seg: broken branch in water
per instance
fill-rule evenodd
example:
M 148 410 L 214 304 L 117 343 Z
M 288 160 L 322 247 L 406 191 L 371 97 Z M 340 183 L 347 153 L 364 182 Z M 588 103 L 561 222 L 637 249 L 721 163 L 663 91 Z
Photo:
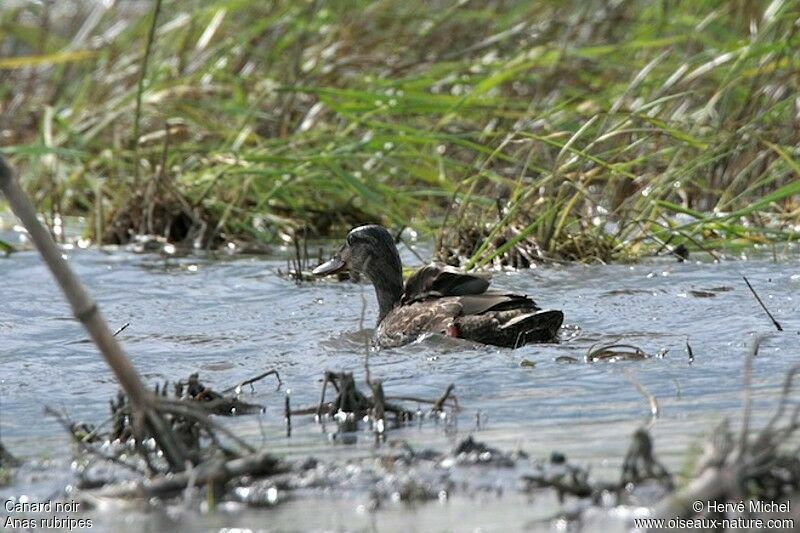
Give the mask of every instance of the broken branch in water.
M 251 385 L 256 382 L 261 380 L 271 375 L 275 375 L 278 381 L 278 386 L 276 390 L 280 389 L 283 383 L 277 370 L 273 369 L 243 381 L 236 385 L 223 390 L 223 394 L 229 392 L 234 392 L 234 391 L 238 394 L 241 390 L 241 388 L 247 385 Z
M 446 400 L 451 396 L 453 391 L 454 391 L 455 385 L 452 383 L 448 385 L 445 391 L 439 399 L 432 406 L 431 410 L 437 412 L 443 410 Z M 453 400 L 455 403 L 456 409 L 458 409 L 458 403 L 457 398 L 453 394 Z
M 390 402 L 390 400 L 401 401 L 410 401 L 431 404 L 431 412 L 443 411 L 446 406 L 459 409 L 457 398 L 453 395 L 454 385 L 450 384 L 438 399 L 427 399 L 410 396 L 393 396 L 385 395 L 381 381 L 373 378 L 368 383 L 373 396 L 366 396 L 356 388 L 355 381 L 352 373 L 327 371 L 324 376 L 319 403 L 316 407 L 292 410 L 291 415 L 315 414 L 320 422 L 324 416 L 332 416 L 340 422 L 341 429 L 347 431 L 355 430 L 357 420 L 368 417 L 380 427 L 379 422 L 387 412 L 394 414 L 397 422 L 412 420 L 414 416 L 413 412 L 401 406 Z M 327 384 L 331 384 L 338 394 L 333 401 L 326 401 Z
M 442 399 L 440 398 L 435 400 L 423 398 L 415 396 L 399 395 L 386 396 L 386 400 L 404 401 L 428 404 L 432 405 L 431 411 L 436 411 L 433 406 L 434 406 Z M 449 400 L 453 403 L 448 405 L 457 411 L 460 409 L 455 395 L 451 395 L 444 400 Z M 446 404 L 442 402 L 441 407 L 444 407 Z M 442 410 L 441 408 L 437 410 Z
M 134 428 L 147 427 L 163 452 L 172 471 L 182 471 L 188 459 L 187 453 L 155 407 L 151 394 L 146 390 L 138 373 L 127 358 L 117 340 L 111 332 L 97 305 L 90 297 L 77 277 L 72 271 L 52 237 L 39 221 L 33 206 L 19 185 L 5 159 L 0 154 L 0 186 L 12 210 L 26 228 L 32 240 L 71 306 L 75 317 L 83 324 L 100 352 L 131 400 L 134 416 L 141 424 L 134 424 Z
M 188 418 L 198 423 L 209 431 L 210 436 L 212 430 L 222 433 L 248 452 L 253 454 L 256 450 L 224 426 L 214 421 L 207 413 L 204 409 L 197 407 L 203 404 L 196 404 L 173 400 L 164 399 L 160 407 L 164 412 L 168 412 L 184 418 Z
M 106 498 L 167 497 L 172 496 L 186 488 L 191 479 L 197 487 L 208 484 L 223 485 L 228 481 L 239 476 L 248 475 L 258 476 L 279 473 L 282 469 L 279 461 L 267 452 L 259 452 L 248 456 L 227 461 L 207 461 L 194 468 L 192 472 L 184 472 L 112 485 L 99 490 L 84 493 L 84 497 L 95 498 Z
M 97 457 L 97 458 L 111 462 L 140 475 L 144 476 L 145 472 L 135 465 L 113 455 L 106 454 L 88 443 L 85 436 L 81 436 L 76 432 L 77 425 L 69 421 L 64 414 L 58 412 L 46 405 L 44 411 L 46 415 L 53 416 L 56 420 L 71 436 L 81 451 Z M 94 429 L 88 433 L 93 433 Z
M 762 308 L 768 316 L 778 331 L 783 331 L 783 329 L 779 322 L 777 321 L 767 308 L 749 281 L 745 276 L 742 276 L 746 284 L 757 301 Z
M 188 380 L 175 382 L 173 396 L 167 397 L 168 384 L 157 386 L 152 399 L 154 405 L 186 450 L 190 460 L 187 475 L 218 467 L 222 458 L 251 458 L 262 454 L 235 433 L 219 423 L 211 414 L 233 414 L 226 410 L 213 407 L 219 405 L 237 405 L 236 410 L 241 413 L 251 406 L 232 398 L 224 397 L 201 384 L 196 373 L 192 374 Z M 110 403 L 111 417 L 96 428 L 86 423 L 70 423 L 68 417 L 50 410 L 78 443 L 78 449 L 84 453 L 126 468 L 142 475 L 159 476 L 164 474 L 175 475 L 175 472 L 164 472 L 163 468 L 159 468 L 161 450 L 152 444 L 153 440 L 147 428 L 136 430 L 131 401 L 121 390 Z M 95 487 L 97 482 L 106 483 L 101 479 L 82 483 L 81 488 Z M 101 433 L 99 427 L 108 426 L 109 420 L 112 426 Z M 138 461 L 133 458 L 131 451 L 135 451 L 139 457 Z M 237 447 L 229 447 L 228 441 L 232 442 Z M 258 476 L 258 470 L 249 473 Z M 261 406 L 253 406 L 260 412 Z M 212 490 L 223 490 L 218 486 Z

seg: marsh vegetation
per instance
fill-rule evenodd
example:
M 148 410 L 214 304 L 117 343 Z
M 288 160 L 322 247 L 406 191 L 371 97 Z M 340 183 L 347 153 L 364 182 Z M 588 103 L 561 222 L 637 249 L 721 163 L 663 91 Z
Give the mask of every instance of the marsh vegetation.
M 473 268 L 499 263 L 520 266 L 547 259 L 592 261 L 634 258 L 682 245 L 691 249 L 728 249 L 795 240 L 798 221 L 798 63 L 797 1 L 751 2 L 745 0 L 574 2 L 502 0 L 413 2 L 227 1 L 96 3 L 71 0 L 63 2 L 19 2 L 0 11 L 3 82 L 0 86 L 3 150 L 20 168 L 40 210 L 52 220 L 64 215 L 85 215 L 87 237 L 107 243 L 127 242 L 136 234 L 161 235 L 174 242 L 203 247 L 242 241 L 270 243 L 304 230 L 309 236 L 337 234 L 360 222 L 380 222 L 393 228 L 410 227 L 437 243 L 436 257 Z

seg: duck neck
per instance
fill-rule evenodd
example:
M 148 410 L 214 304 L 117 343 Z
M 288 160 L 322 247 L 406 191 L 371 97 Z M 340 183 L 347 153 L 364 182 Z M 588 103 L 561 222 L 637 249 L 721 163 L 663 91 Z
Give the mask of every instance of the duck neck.
M 402 265 L 397 249 L 395 248 L 382 256 L 382 261 L 376 261 L 368 260 L 363 271 L 374 286 L 379 306 L 378 325 L 402 299 L 403 291 Z
M 390 279 L 383 277 L 372 280 L 376 293 L 379 305 L 379 312 L 378 323 L 380 323 L 399 302 L 401 300 L 403 291 L 402 278 L 402 274 L 396 279 Z

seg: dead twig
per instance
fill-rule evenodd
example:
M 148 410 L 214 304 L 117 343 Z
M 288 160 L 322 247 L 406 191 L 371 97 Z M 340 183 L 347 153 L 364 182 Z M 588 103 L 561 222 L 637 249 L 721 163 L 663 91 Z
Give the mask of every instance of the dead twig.
M 751 284 L 748 279 L 744 276 L 742 276 L 746 284 L 757 301 L 762 308 L 768 316 L 778 331 L 783 331 L 781 324 L 777 321 L 767 308 Z
M 800 365 L 793 367 L 786 375 L 780 401 L 773 415 L 765 427 L 752 435 L 750 422 L 752 394 L 751 389 L 752 364 L 758 344 L 757 338 L 745 357 L 743 375 L 743 420 L 738 439 L 725 419 L 713 433 L 706 447 L 706 452 L 700 460 L 694 477 L 682 488 L 674 492 L 655 508 L 654 516 L 663 518 L 688 517 L 703 514 L 691 506 L 695 501 L 736 502 L 746 497 L 764 501 L 776 501 L 788 499 L 800 489 L 800 461 L 797 448 L 792 445 L 800 428 L 800 406 L 794 406 L 787 421 L 785 415 L 796 375 L 800 372 Z
M 438 403 L 441 398 L 435 400 L 418 397 L 414 396 L 398 395 L 393 395 L 389 396 L 385 396 L 387 400 L 400 401 L 404 401 L 435 405 Z M 457 398 L 453 394 L 451 397 L 446 399 L 453 402 L 450 406 L 457 410 L 461 410 L 457 402 Z M 442 403 L 442 407 L 446 406 Z M 434 411 L 433 407 L 431 410 Z
M 111 332 L 97 305 L 90 297 L 63 257 L 53 238 L 38 220 L 35 210 L 20 186 L 4 158 L 0 155 L 0 186 L 12 210 L 26 228 L 32 240 L 70 304 L 74 315 L 85 327 L 103 357 L 130 398 L 136 422 L 134 428 L 146 426 L 162 450 L 172 471 L 183 471 L 189 456 L 153 405 L 153 399 L 146 389 L 138 373 L 125 355 L 116 338 Z
M 623 368 L 623 372 L 626 377 L 634 386 L 637 390 L 648 402 L 650 408 L 650 412 L 653 418 L 658 418 L 659 414 L 659 407 L 657 398 L 646 389 L 635 377 L 631 372 Z
M 156 497 L 167 497 L 183 491 L 192 480 L 197 487 L 208 484 L 222 484 L 239 476 L 248 475 L 256 476 L 276 474 L 283 471 L 279 460 L 266 452 L 259 452 L 248 456 L 227 461 L 210 461 L 200 464 L 190 472 L 185 472 L 108 486 L 96 491 L 85 491 L 82 496 L 90 499 L 99 498 L 114 498 L 127 499 L 141 497 L 147 498 Z
M 243 381 L 236 385 L 227 388 L 222 391 L 223 395 L 225 393 L 236 391 L 238 394 L 244 386 L 251 385 L 271 375 L 275 375 L 278 381 L 278 386 L 276 390 L 279 390 L 283 383 L 277 370 L 273 369 Z
M 63 414 L 58 412 L 49 406 L 45 406 L 44 410 L 45 414 L 54 417 L 59 424 L 68 432 L 81 451 L 94 456 L 102 460 L 114 463 L 138 474 L 144 476 L 145 472 L 136 466 L 125 461 L 113 455 L 108 455 L 103 453 L 94 447 L 88 444 L 85 437 L 81 438 L 75 432 L 75 426 Z
M 457 398 L 453 393 L 454 385 L 450 384 L 438 399 L 429 399 L 407 396 L 389 396 L 384 393 L 382 382 L 377 379 L 370 379 L 368 384 L 372 393 L 371 397 L 366 396 L 356 388 L 352 373 L 327 371 L 324 375 L 320 399 L 316 407 L 312 407 L 290 411 L 291 415 L 315 414 L 320 422 L 323 416 L 333 416 L 349 430 L 354 430 L 356 421 L 367 416 L 371 417 L 377 428 L 381 427 L 380 422 L 387 412 L 394 414 L 398 422 L 413 419 L 414 413 L 400 405 L 392 403 L 388 400 L 403 401 L 410 401 L 431 404 L 431 412 L 442 412 L 446 406 L 459 410 Z M 329 382 L 337 392 L 337 397 L 332 401 L 326 401 L 326 392 Z
M 290 403 L 290 390 L 287 390 L 285 396 L 284 414 L 286 423 L 286 436 L 291 438 L 292 428 L 292 418 L 291 420 L 292 413 Z
M 448 385 L 445 391 L 439 399 L 435 401 L 431 409 L 431 410 L 435 412 L 439 412 L 443 410 L 445 403 L 452 393 L 454 391 L 455 385 L 452 383 Z M 456 409 L 458 409 L 458 403 L 457 399 L 453 394 L 453 400 L 455 403 Z
M 163 412 L 171 413 L 186 418 L 192 419 L 208 430 L 213 430 L 222 433 L 248 452 L 255 453 L 255 449 L 231 431 L 222 425 L 217 423 L 201 408 L 194 404 L 182 401 L 167 399 L 159 399 L 160 404 L 159 407 Z

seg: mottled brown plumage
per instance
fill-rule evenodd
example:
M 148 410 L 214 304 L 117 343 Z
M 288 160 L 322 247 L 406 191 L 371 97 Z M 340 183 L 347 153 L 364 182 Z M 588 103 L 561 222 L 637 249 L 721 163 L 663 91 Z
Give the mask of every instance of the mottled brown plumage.
M 368 277 L 375 287 L 380 309 L 376 335 L 378 343 L 383 347 L 403 345 L 429 333 L 443 334 L 499 346 L 516 347 L 532 342 L 546 342 L 555 340 L 563 319 L 563 312 L 555 310 L 541 310 L 531 298 L 498 290 L 490 290 L 488 276 L 461 272 L 451 267 L 434 265 L 424 267 L 412 275 L 403 286 L 400 258 L 390 234 L 380 226 L 368 225 L 355 228 L 348 233 L 347 242 L 331 260 L 313 270 L 316 275 L 330 274 L 346 268 L 363 274 Z

